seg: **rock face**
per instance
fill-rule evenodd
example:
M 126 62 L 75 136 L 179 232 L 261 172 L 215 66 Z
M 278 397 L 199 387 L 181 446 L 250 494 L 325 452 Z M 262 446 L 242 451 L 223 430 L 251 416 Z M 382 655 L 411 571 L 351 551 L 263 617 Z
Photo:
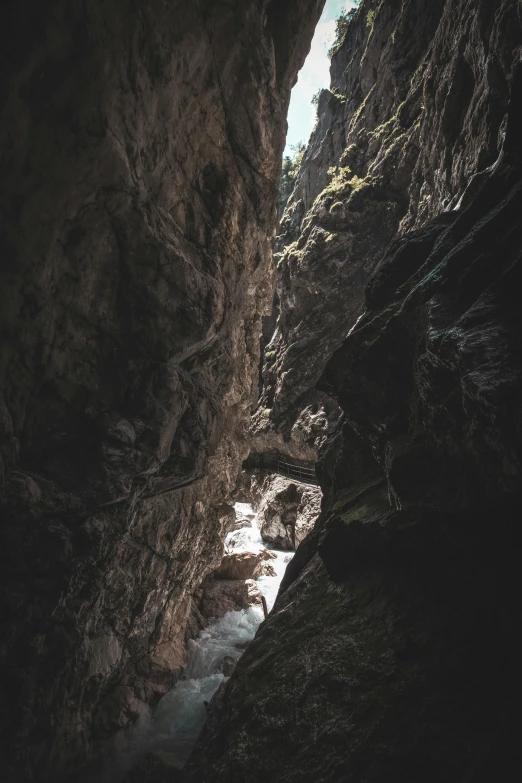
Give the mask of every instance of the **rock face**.
M 360 248 L 360 286 L 346 302 L 346 337 L 325 327 L 324 341 L 317 330 L 319 311 L 300 327 L 301 342 L 285 342 L 292 329 L 281 327 L 281 348 L 271 390 L 275 406 L 288 407 L 319 374 L 319 389 L 335 396 L 345 417 L 322 452 L 317 471 L 326 498 L 318 522 L 289 565 L 274 610 L 246 652 L 212 713 L 184 778 L 185 783 L 280 781 L 286 783 L 416 783 L 481 783 L 516 780 L 520 690 L 513 618 L 518 608 L 517 548 L 522 507 L 522 320 L 518 297 L 522 279 L 522 33 L 519 4 L 510 0 L 394 3 L 363 2 L 332 67 L 334 93 L 321 98 L 319 122 L 286 221 L 297 242 L 282 262 L 294 307 L 280 318 L 299 318 L 305 280 L 322 281 L 320 302 L 336 303 L 335 260 L 354 279 L 354 243 Z M 327 201 L 319 150 L 338 143 L 351 176 Z M 313 367 L 308 364 L 313 338 L 325 351 Z M 368 255 L 371 211 L 374 202 L 375 253 Z M 286 374 L 298 357 L 303 373 Z M 331 239 L 324 235 L 327 223 L 336 229 Z M 377 253 L 399 232 L 386 253 Z M 305 174 L 317 165 L 315 180 Z
M 277 186 L 290 88 L 303 61 L 323 2 L 238 0 L 231 4 L 111 0 L 102 4 L 9 2 L 2 12 L 0 158 L 1 334 L 0 392 L 1 612 L 2 771 L 6 781 L 55 780 L 80 765 L 146 702 L 153 702 L 175 682 L 183 662 L 183 641 L 192 591 L 218 563 L 231 509 L 225 505 L 245 450 L 243 440 L 256 387 L 261 319 L 272 294 L 271 245 L 276 218 Z
M 234 515 L 234 519 L 231 523 L 227 528 L 228 533 L 238 530 L 252 526 L 252 519 L 242 514 Z
M 261 398 L 261 406 L 255 411 L 251 421 L 249 442 L 252 453 L 279 453 L 283 461 L 288 458 L 308 463 L 315 463 L 321 448 L 331 433 L 335 431 L 341 412 L 335 400 L 329 394 L 312 389 L 300 396 L 294 405 L 278 415 L 276 421 L 272 417 L 273 410 L 264 407 L 269 381 L 265 378 L 264 392 Z M 277 339 L 277 330 L 273 339 Z
M 282 432 L 314 399 L 314 388 L 334 350 L 339 347 L 364 309 L 366 281 L 389 243 L 397 236 L 456 206 L 467 190 L 467 199 L 498 158 L 505 128 L 503 122 L 509 97 L 509 76 L 520 37 L 517 2 L 461 0 L 364 0 L 350 25 L 344 44 L 332 58 L 330 90 L 321 91 L 317 123 L 304 157 L 297 182 L 281 223 L 277 278 L 278 326 L 264 354 L 263 392 L 253 431 Z
M 250 579 L 243 580 L 235 579 L 210 579 L 204 583 L 201 604 L 201 614 L 207 619 L 223 617 L 228 611 L 238 611 L 254 605 L 261 606 L 262 602 L 261 594 L 254 580 Z
M 239 580 L 254 579 L 260 576 L 262 571 L 262 559 L 259 553 L 247 552 L 239 552 L 224 556 L 220 566 L 214 573 L 216 579 L 233 580 Z
M 149 754 L 140 761 L 136 766 L 124 779 L 123 783 L 181 783 L 181 772 L 172 759 L 167 754 L 157 751 Z
M 280 476 L 270 474 L 264 481 L 260 490 L 261 500 L 258 510 L 258 520 L 263 540 L 280 549 L 294 550 L 312 529 L 320 511 L 322 493 L 319 487 L 307 486 L 303 484 L 296 484 Z

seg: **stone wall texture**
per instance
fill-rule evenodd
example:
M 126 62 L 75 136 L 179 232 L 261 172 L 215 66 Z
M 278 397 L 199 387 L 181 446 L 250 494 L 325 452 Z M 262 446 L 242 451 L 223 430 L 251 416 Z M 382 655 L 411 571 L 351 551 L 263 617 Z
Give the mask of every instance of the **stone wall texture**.
M 363 0 L 332 63 L 332 90 L 321 93 L 317 123 L 283 219 L 278 272 L 279 328 L 265 356 L 263 408 L 269 409 L 272 428 L 302 410 L 301 401 L 314 387 L 336 400 L 344 416 L 321 450 L 317 469 L 324 495 L 322 514 L 287 569 L 275 608 L 250 645 L 210 716 L 185 776 L 186 783 L 266 783 L 464 783 L 516 780 L 520 691 L 517 646 L 519 520 L 522 516 L 522 329 L 519 293 L 522 281 L 522 33 L 520 4 L 512 0 Z
M 184 662 L 184 636 L 192 591 L 220 561 L 229 507 L 224 505 L 248 449 L 243 440 L 257 391 L 261 319 L 273 294 L 271 247 L 277 218 L 276 203 L 290 89 L 307 52 L 323 1 L 235 0 L 227 3 L 150 0 L 58 1 L 7 0 L 0 13 L 0 173 L 0 382 L 1 650 L 0 705 L 3 781 L 55 781 L 83 764 L 176 682 Z

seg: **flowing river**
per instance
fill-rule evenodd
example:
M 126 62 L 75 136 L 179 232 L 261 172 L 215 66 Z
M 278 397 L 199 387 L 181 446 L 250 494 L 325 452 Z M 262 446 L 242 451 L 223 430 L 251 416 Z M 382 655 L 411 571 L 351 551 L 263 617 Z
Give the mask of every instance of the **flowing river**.
M 264 617 L 262 607 L 252 606 L 245 610 L 229 612 L 219 619 L 210 621 L 197 638 L 190 641 L 188 647 L 187 665 L 183 677 L 174 688 L 163 697 L 155 709 L 140 718 L 135 727 L 127 733 L 116 757 L 111 760 L 96 781 L 120 781 L 138 759 L 152 750 L 161 750 L 180 767 L 186 761 L 205 721 L 207 705 L 222 682 L 228 679 L 222 671 L 224 658 L 239 660 L 247 644 L 252 639 Z M 276 550 L 262 540 L 255 513 L 249 504 L 235 503 L 235 512 L 251 519 L 251 526 L 245 526 L 228 534 L 225 540 L 225 553 L 240 552 L 258 552 L 262 549 L 269 549 L 276 556 L 269 561 L 275 572 L 275 576 L 261 576 L 256 581 L 259 590 L 266 599 L 268 611 L 272 609 L 287 564 L 294 553 Z

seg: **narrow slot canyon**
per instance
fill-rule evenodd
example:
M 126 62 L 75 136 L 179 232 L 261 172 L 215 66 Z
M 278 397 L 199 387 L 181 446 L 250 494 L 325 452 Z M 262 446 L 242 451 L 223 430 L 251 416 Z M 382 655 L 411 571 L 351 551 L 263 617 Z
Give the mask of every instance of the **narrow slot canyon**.
M 306 483 L 273 471 L 273 455 L 263 455 L 265 464 L 260 467 L 261 457 L 246 459 L 234 494 L 241 499 L 229 506 L 222 561 L 205 579 L 193 595 L 185 634 L 186 652 L 182 674 L 177 683 L 151 708 L 142 708 L 139 717 L 128 730 L 123 732 L 112 749 L 82 773 L 82 780 L 112 783 L 145 779 L 167 769 L 173 781 L 187 761 L 206 719 L 211 700 L 219 699 L 240 658 L 253 639 L 260 625 L 274 606 L 282 579 L 297 547 L 312 530 L 320 511 L 322 493 L 314 476 L 306 475 Z M 278 461 L 280 468 L 298 472 L 303 469 Z M 253 461 L 257 467 L 249 468 Z
M 255 475 L 243 474 L 241 496 L 246 496 L 256 504 L 236 501 L 230 514 L 230 529 L 225 538 L 223 559 L 219 567 L 209 575 L 195 594 L 187 631 L 187 656 L 182 678 L 160 701 L 155 709 L 143 711 L 135 725 L 124 734 L 110 756 L 87 772 L 86 778 L 100 781 L 139 780 L 152 764 L 152 774 L 158 774 L 157 765 L 173 770 L 182 769 L 204 724 L 211 699 L 214 695 L 218 698 L 241 656 L 252 640 L 262 621 L 273 608 L 282 577 L 296 547 L 296 527 L 298 540 L 311 530 L 319 512 L 321 491 L 315 485 L 310 492 L 276 475 L 257 471 Z M 300 494 L 303 501 L 298 505 L 294 502 Z
M 522 4 L 517 0 L 211 0 L 6 1 L 0 13 L 0 780 L 10 783 L 510 783 L 519 779 L 518 591 L 522 508 L 522 156 Z

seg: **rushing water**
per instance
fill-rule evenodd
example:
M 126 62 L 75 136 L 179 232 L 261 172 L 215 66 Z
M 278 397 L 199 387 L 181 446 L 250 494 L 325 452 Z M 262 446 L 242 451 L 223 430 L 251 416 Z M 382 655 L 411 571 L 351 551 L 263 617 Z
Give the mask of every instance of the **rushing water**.
M 140 757 L 151 750 L 162 750 L 181 765 L 186 761 L 204 723 L 206 715 L 206 706 L 222 682 L 227 679 L 221 670 L 225 657 L 239 659 L 247 643 L 252 640 L 263 618 L 261 607 L 253 606 L 245 610 L 229 612 L 221 618 L 210 622 L 197 638 L 189 642 L 186 668 L 182 680 L 162 698 L 155 710 L 143 716 L 127 735 L 115 761 L 100 779 L 113 782 L 121 779 Z M 263 542 L 254 512 L 249 504 L 237 503 L 235 507 L 236 512 L 252 518 L 251 524 L 228 534 L 225 541 L 225 552 L 229 553 L 242 551 L 257 552 L 264 548 L 270 549 L 276 557 L 268 562 L 276 572 L 276 576 L 262 576 L 256 580 L 257 586 L 266 599 L 268 610 L 272 608 L 287 564 L 291 557 L 291 553 L 276 550 Z

